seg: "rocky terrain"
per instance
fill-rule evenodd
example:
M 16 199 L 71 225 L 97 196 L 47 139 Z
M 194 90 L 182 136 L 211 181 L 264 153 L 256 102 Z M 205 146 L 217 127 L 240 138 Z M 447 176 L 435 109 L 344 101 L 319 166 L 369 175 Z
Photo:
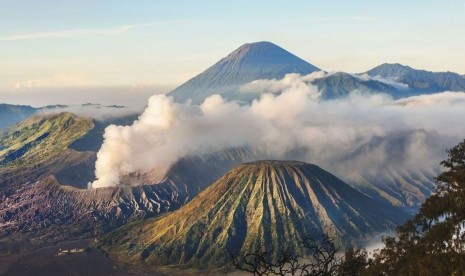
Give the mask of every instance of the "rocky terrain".
M 249 150 L 233 149 L 212 155 L 198 156 L 181 159 L 169 168 L 155 168 L 147 173 L 136 173 L 122 177 L 123 186 L 101 189 L 87 189 L 87 182 L 94 179 L 95 151 L 101 142 L 104 124 L 85 118 L 81 118 L 69 113 L 62 113 L 54 115 L 36 116 L 20 124 L 5 134 L 1 142 L 0 161 L 5 162 L 0 169 L 2 174 L 0 194 L 0 248 L 3 253 L 11 253 L 69 239 L 91 237 L 104 233 L 133 219 L 153 216 L 178 208 L 196 195 L 230 168 L 244 160 L 252 160 L 252 154 Z
M 230 262 L 229 251 L 236 253 L 247 253 L 259 249 L 272 252 L 274 257 L 284 250 L 306 254 L 299 241 L 308 236 L 326 233 L 332 237 L 339 246 L 346 247 L 367 239 L 372 235 L 394 228 L 409 217 L 399 209 L 381 203 L 354 189 L 318 166 L 296 161 L 256 161 L 235 167 L 187 204 L 178 210 L 156 218 L 128 224 L 102 237 L 100 245 L 113 258 L 123 263 L 203 268 L 227 266 Z
M 161 213 L 179 208 L 187 199 L 186 194 L 178 192 L 174 186 L 167 183 L 159 185 L 86 190 L 60 185 L 53 176 L 33 183 L 21 185 L 11 196 L 2 195 L 0 206 L 0 247 L 4 254 L 69 239 L 94 237 L 127 222 L 132 219 L 152 216 Z

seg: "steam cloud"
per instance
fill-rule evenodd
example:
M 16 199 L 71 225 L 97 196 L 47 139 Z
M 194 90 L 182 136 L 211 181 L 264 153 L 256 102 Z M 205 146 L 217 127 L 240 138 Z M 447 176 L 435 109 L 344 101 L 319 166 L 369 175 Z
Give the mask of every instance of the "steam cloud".
M 356 90 L 346 98 L 320 102 L 318 89 L 308 82 L 319 75 L 302 76 L 291 74 L 280 80 L 260 80 L 245 86 L 242 90 L 262 93 L 260 98 L 248 106 L 226 101 L 217 94 L 207 98 L 200 106 L 175 103 L 171 98 L 164 95 L 152 96 L 144 113 L 130 126 L 109 126 L 104 133 L 104 143 L 98 153 L 96 167 L 97 180 L 92 183 L 93 188 L 120 185 L 120 176 L 137 171 L 147 171 L 156 167 L 168 167 L 180 158 L 190 155 L 210 153 L 233 147 L 251 147 L 268 158 L 285 159 L 298 159 L 316 164 L 335 173 L 345 180 L 354 180 L 359 175 L 375 175 L 386 170 L 428 170 L 436 166 L 444 156 L 446 149 L 458 142 L 465 133 L 465 93 L 452 92 L 414 97 L 395 101 L 387 95 L 367 95 Z

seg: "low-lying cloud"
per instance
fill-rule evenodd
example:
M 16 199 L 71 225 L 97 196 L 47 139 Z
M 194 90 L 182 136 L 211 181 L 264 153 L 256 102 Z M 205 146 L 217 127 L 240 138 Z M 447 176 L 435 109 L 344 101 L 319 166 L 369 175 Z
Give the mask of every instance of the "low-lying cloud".
M 240 88 L 240 92 L 245 93 L 250 93 L 261 94 L 270 93 L 275 94 L 285 92 L 291 90 L 307 90 L 308 96 L 313 99 L 317 99 L 320 95 L 319 91 L 313 86 L 309 85 L 313 80 L 329 76 L 332 74 L 322 71 L 318 71 L 307 75 L 301 75 L 296 73 L 286 74 L 284 78 L 280 79 L 265 79 L 255 80 L 245 85 Z
M 359 74 L 351 75 L 365 81 L 372 80 L 380 82 L 391 86 L 399 90 L 408 90 L 410 85 L 399 82 L 394 79 L 382 78 L 384 77 L 378 76 L 371 76 L 365 73 L 366 74 L 362 74 L 358 75 Z
M 85 86 L 33 87 L 24 90 L 12 89 L 0 89 L 0 102 L 9 104 L 28 105 L 35 107 L 41 107 L 49 105 L 80 105 L 88 102 L 97 103 L 104 105 L 122 105 L 143 110 L 147 104 L 148 98 L 155 94 L 161 94 L 170 91 L 171 87 L 159 86 L 135 86 L 116 86 L 112 87 L 98 86 Z
M 359 175 L 375 177 L 386 170 L 421 171 L 436 167 L 445 155 L 445 150 L 462 139 L 465 133 L 465 93 L 444 93 L 395 101 L 387 95 L 361 95 L 353 92 L 346 98 L 320 102 L 318 89 L 307 81 L 316 76 L 287 75 L 284 79 L 271 81 L 255 81 L 243 89 L 255 89 L 263 95 L 248 106 L 226 101 L 217 94 L 207 98 L 200 106 L 176 103 L 166 95 L 152 96 L 144 113 L 130 126 L 110 126 L 105 130 L 104 143 L 99 151 L 96 166 L 97 180 L 91 184 L 93 188 L 121 185 L 119 176 L 138 171 L 147 171 L 156 167 L 166 167 L 185 156 L 214 152 L 233 147 L 251 147 L 268 158 L 283 159 L 298 159 L 319 165 L 347 181 L 356 180 Z
M 132 115 L 136 115 L 140 114 L 144 110 L 141 108 L 129 107 L 125 106 L 111 105 L 106 105 L 87 103 L 89 104 L 75 105 L 63 105 L 49 106 L 39 109 L 38 114 L 52 114 L 64 112 L 70 112 L 76 115 L 86 117 L 90 117 L 94 119 L 104 121 L 108 119 L 118 118 L 125 117 Z
M 272 93 L 276 94 L 291 89 L 299 89 L 299 86 L 307 86 L 309 90 L 313 92 L 310 96 L 315 99 L 320 97 L 322 93 L 320 93 L 309 86 L 312 82 L 318 79 L 329 77 L 340 72 L 332 72 L 319 71 L 306 75 L 302 75 L 295 73 L 288 74 L 282 79 L 263 79 L 252 81 L 252 82 L 241 87 L 239 92 L 246 93 L 256 93 L 254 94 Z M 409 89 L 409 85 L 399 82 L 394 79 L 390 79 L 379 76 L 371 76 L 365 73 L 366 74 L 350 74 L 351 76 L 361 80 L 362 81 L 368 81 L 372 80 L 386 84 L 400 91 L 405 91 Z

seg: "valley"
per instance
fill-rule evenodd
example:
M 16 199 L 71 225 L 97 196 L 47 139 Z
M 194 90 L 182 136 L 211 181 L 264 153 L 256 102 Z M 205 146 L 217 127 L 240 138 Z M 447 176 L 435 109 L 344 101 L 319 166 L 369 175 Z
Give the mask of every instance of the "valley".
M 11 255 L 7 257 L 0 257 L 0 275 L 11 275 L 24 276 L 33 274 L 42 275 L 112 275 L 116 276 L 145 275 L 150 275 L 163 276 L 164 274 L 145 268 L 130 268 L 115 263 L 106 257 L 105 254 L 93 248 L 91 244 L 93 240 L 89 239 L 87 240 L 67 241 L 56 244 L 25 253 Z M 80 247 L 85 249 L 85 252 L 78 254 L 66 256 L 58 256 L 57 253 L 61 248 L 73 248 Z

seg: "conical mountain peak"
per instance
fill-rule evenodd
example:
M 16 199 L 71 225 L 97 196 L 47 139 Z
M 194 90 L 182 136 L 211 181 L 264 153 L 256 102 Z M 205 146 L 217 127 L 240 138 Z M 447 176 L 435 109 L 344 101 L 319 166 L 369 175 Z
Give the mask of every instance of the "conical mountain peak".
M 270 42 L 262 41 L 263 42 L 248 43 L 241 46 L 237 49 L 231 53 L 225 58 L 222 60 L 235 60 L 246 59 L 263 58 L 270 59 L 277 58 L 279 59 L 284 57 L 289 58 L 289 56 L 292 56 L 298 59 L 298 58 L 284 49 Z
M 274 258 L 285 249 L 301 254 L 309 254 L 300 246 L 303 238 L 327 233 L 340 245 L 349 245 L 372 234 L 394 227 L 405 219 L 407 216 L 394 207 L 382 205 L 343 182 L 318 166 L 296 161 L 258 161 L 240 165 L 231 170 L 179 210 L 158 218 L 125 227 L 108 235 L 102 242 L 103 249 L 107 251 L 111 257 L 127 262 L 166 265 L 176 265 L 201 267 L 221 267 L 231 263 L 228 251 L 247 253 L 260 249 L 271 252 Z
M 240 86 L 254 80 L 263 79 L 278 79 L 282 78 L 289 73 L 297 73 L 303 75 L 309 74 L 320 69 L 316 67 L 278 46 L 270 42 L 257 42 L 243 45 L 215 64 L 202 73 L 191 79 L 168 94 L 179 102 L 184 102 L 190 99 L 195 104 L 200 104 L 207 97 L 214 94 L 219 94 L 228 99 L 241 100 L 248 100 L 246 99 L 240 99 L 243 94 L 237 93 Z

